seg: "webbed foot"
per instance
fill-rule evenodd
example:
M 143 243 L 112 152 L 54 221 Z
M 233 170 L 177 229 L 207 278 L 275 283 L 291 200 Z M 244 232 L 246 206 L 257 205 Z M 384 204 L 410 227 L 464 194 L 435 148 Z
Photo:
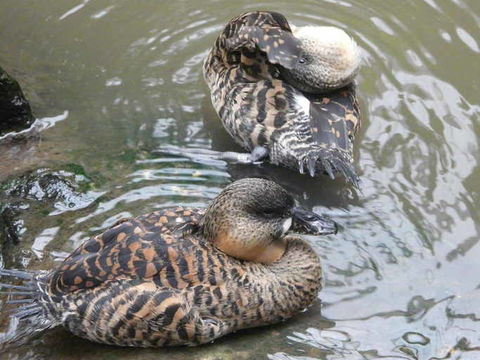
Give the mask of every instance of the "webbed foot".
M 268 157 L 268 150 L 264 147 L 258 146 L 253 149 L 251 153 L 244 153 L 229 151 L 225 152 L 221 152 L 213 150 L 198 148 L 184 148 L 172 145 L 166 145 L 158 148 L 153 152 L 163 153 L 187 157 L 195 161 L 206 162 L 210 162 L 213 160 L 219 160 L 230 161 L 243 164 L 258 164 Z

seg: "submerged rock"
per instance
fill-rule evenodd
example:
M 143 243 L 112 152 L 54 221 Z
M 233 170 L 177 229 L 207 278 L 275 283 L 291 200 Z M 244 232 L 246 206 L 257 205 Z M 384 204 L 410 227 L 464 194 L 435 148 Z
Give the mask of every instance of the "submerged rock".
M 18 218 L 19 214 L 19 210 L 15 204 L 10 204 L 4 207 L 0 212 L 0 243 L 4 242 L 12 244 L 18 244 L 20 235 L 24 232 L 24 221 Z
M 85 173 L 82 167 L 74 164 L 70 164 L 65 167 L 69 170 L 38 169 L 11 180 L 7 181 L 0 185 L 0 244 L 17 244 L 21 239 L 21 235 L 25 231 L 24 220 L 29 212 L 29 217 L 48 216 L 57 215 L 69 211 L 85 208 L 94 202 L 102 193 L 91 190 L 93 182 Z
M 58 171 L 53 171 L 46 169 L 40 169 L 23 176 L 11 182 L 10 188 L 7 190 L 7 194 L 14 197 L 30 200 L 44 201 L 61 201 L 67 206 L 74 206 L 82 196 L 77 191 L 83 183 L 88 182 L 87 178 L 82 175 L 76 175 L 70 172 L 62 170 Z
M 34 121 L 30 106 L 23 93 L 18 82 L 9 75 L 0 67 L 0 135 L 7 132 L 14 131 L 19 131 L 28 128 Z

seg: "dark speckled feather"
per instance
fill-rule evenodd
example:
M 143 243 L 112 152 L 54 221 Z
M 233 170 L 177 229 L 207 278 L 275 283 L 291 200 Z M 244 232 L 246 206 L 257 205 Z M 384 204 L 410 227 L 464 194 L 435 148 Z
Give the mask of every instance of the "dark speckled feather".
M 204 64 L 204 77 L 211 90 L 212 102 L 226 129 L 239 144 L 251 152 L 257 146 L 267 147 L 271 162 L 314 175 L 325 171 L 332 177 L 338 172 L 343 174 L 352 183 L 357 184 L 359 179 L 353 166 L 353 145 L 354 137 L 360 125 L 360 115 L 353 84 L 341 89 L 321 95 L 306 95 L 282 79 L 280 68 L 291 66 L 299 57 L 299 42 L 293 35 L 287 21 L 283 15 L 271 12 L 251 12 L 232 19 L 227 25 L 216 41 Z
M 202 344 L 239 329 L 270 324 L 289 318 L 306 307 L 315 299 L 320 286 L 321 270 L 319 258 L 307 243 L 295 237 L 287 237 L 285 254 L 278 260 L 269 264 L 236 259 L 219 250 L 212 241 L 205 238 L 205 234 L 214 234 L 215 230 L 232 227 L 224 221 L 234 219 L 237 225 L 244 206 L 255 214 L 265 211 L 289 215 L 294 200 L 283 190 L 275 185 L 271 201 L 259 201 L 262 197 L 253 194 L 252 180 L 244 179 L 238 187 L 230 186 L 217 199 L 214 206 L 209 208 L 212 224 L 205 226 L 205 210 L 178 207 L 123 220 L 104 232 L 88 240 L 69 255 L 60 266 L 49 272 L 24 272 L 13 270 L 1 270 L 0 274 L 20 278 L 26 282 L 22 285 L 0 285 L 18 291 L 14 294 L 29 303 L 14 313 L 15 319 L 26 322 L 27 331 L 5 337 L 3 341 L 14 341 L 30 332 L 62 325 L 74 334 L 99 343 L 141 347 Z M 259 237 L 269 225 L 265 224 L 261 230 L 248 214 L 246 226 L 237 230 L 252 235 L 254 227 Z M 253 184 L 268 184 L 267 189 L 259 188 L 260 194 L 266 194 L 270 183 L 264 180 L 253 180 Z M 246 204 L 240 203 L 246 195 L 251 197 Z M 265 220 L 278 224 L 270 216 Z M 280 218 L 280 229 L 284 220 Z

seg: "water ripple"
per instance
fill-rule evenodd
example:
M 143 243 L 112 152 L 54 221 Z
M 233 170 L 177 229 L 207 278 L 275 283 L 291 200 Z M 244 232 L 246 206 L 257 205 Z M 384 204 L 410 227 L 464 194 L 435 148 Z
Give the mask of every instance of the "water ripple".
M 271 177 L 285 186 L 301 204 L 330 215 L 341 224 L 341 232 L 335 236 L 309 239 L 322 258 L 325 275 L 321 309 L 315 305 L 297 319 L 270 330 L 234 335 L 215 345 L 169 353 L 172 358 L 208 358 L 225 347 L 239 353 L 273 359 L 421 359 L 479 355 L 478 270 L 480 228 L 479 157 L 480 112 L 478 75 L 480 71 L 478 33 L 480 17 L 472 2 L 460 0 L 444 1 L 432 0 L 399 2 L 358 0 L 230 2 L 211 0 L 198 4 L 191 2 L 95 2 L 72 0 L 63 5 L 53 0 L 24 4 L 8 0 L 7 16 L 0 14 L 0 24 L 6 24 L 0 49 L 48 84 L 48 91 L 36 87 L 42 81 L 31 82 L 38 94 L 51 94 L 46 108 L 68 109 L 68 119 L 42 132 L 42 142 L 35 148 L 43 162 L 61 161 L 82 164 L 97 183 L 89 206 L 43 216 L 25 218 L 25 249 L 43 257 L 41 265 L 50 266 L 45 248 L 60 251 L 54 258 L 72 250 L 90 236 L 111 226 L 120 219 L 171 206 L 183 205 L 204 207 L 231 180 L 247 176 Z M 361 46 L 363 61 L 358 80 L 363 126 L 358 138 L 356 167 L 361 171 L 362 189 L 360 193 L 327 179 L 314 180 L 267 164 L 249 166 L 232 164 L 199 156 L 192 158 L 157 151 L 164 145 L 221 150 L 240 150 L 222 128 L 209 100 L 209 93 L 202 79 L 201 64 L 216 36 L 228 19 L 242 12 L 261 8 L 283 12 L 293 24 L 335 25 L 347 30 Z M 123 358 L 156 358 L 158 353 L 104 349 L 92 345 L 92 351 L 68 338 L 69 346 L 77 346 L 81 354 L 97 360 L 107 356 Z M 39 346 L 38 359 L 69 357 L 56 347 Z M 31 353 L 9 355 L 11 359 L 28 359 Z M 0 164 L 1 169 L 16 166 L 14 160 Z M 30 259 L 18 256 L 19 267 Z

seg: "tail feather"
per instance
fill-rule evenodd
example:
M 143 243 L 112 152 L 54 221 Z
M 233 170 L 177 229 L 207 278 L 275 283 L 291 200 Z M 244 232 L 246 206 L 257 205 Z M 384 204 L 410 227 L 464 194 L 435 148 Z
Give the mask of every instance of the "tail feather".
M 3 312 L 10 317 L 9 327 L 6 332 L 0 334 L 0 344 L 3 346 L 18 346 L 23 344 L 30 340 L 31 338 L 47 329 L 57 325 L 57 324 L 45 305 L 45 300 L 49 296 L 44 292 L 45 284 L 45 277 L 43 272 L 29 272 L 25 271 L 0 269 L 0 276 L 4 276 L 22 280 L 23 284 L 19 285 L 4 283 L 0 283 L 0 290 L 6 289 L 11 291 L 0 291 L 1 294 L 7 294 L 8 298 L 5 303 L 8 307 L 10 305 L 16 307 Z
M 338 159 L 334 162 L 334 164 L 335 168 L 347 179 L 351 182 L 358 188 L 359 186 L 360 180 L 353 167 L 351 163 L 345 163 L 345 162 Z
M 25 299 L 21 299 L 11 300 L 7 300 L 6 304 L 20 304 L 33 303 L 35 299 L 29 298 Z
M 32 294 L 30 291 L 0 291 L 0 295 L 4 295 L 19 296 L 28 296 Z M 1 288 L 1 284 L 0 286 Z
M 5 269 L 0 269 L 0 276 L 6 276 L 19 278 L 21 279 L 32 280 L 34 276 L 34 274 L 30 272 L 22 271 L 13 269 L 9 270 Z
M 35 303 L 33 304 L 27 305 L 17 308 L 9 309 L 8 312 L 12 314 L 15 314 L 19 312 L 24 310 L 28 310 L 34 308 L 38 308 L 39 306 L 39 305 Z
M 332 180 L 336 177 L 335 176 L 332 167 L 329 161 L 325 159 L 322 158 L 321 161 L 322 165 L 329 176 Z
M 42 310 L 40 306 L 39 308 L 37 305 L 37 307 L 30 309 L 21 308 L 23 309 L 14 313 L 14 317 L 15 317 L 20 320 L 30 317 L 34 315 L 38 315 L 41 311 Z
M 306 168 L 308 169 L 308 173 L 313 177 L 320 171 L 326 172 L 331 179 L 335 179 L 335 174 L 339 173 L 343 176 L 356 187 L 359 188 L 360 180 L 349 157 L 342 149 L 334 148 L 326 148 L 328 149 L 318 148 L 314 149 L 308 148 L 304 148 L 299 150 L 305 154 L 299 157 L 298 164 L 299 171 L 303 174 Z
M 0 288 L 9 289 L 22 290 L 29 291 L 33 291 L 34 289 L 34 287 L 32 286 L 25 286 L 9 284 L 4 283 L 0 283 Z
M 341 174 L 350 182 L 358 188 L 360 182 L 353 165 L 353 147 L 354 135 L 360 124 L 360 115 L 355 93 L 355 86 L 351 85 L 331 92 L 327 94 L 308 94 L 296 95 L 295 101 L 299 107 L 301 116 L 296 119 L 296 134 L 303 139 L 302 143 L 309 148 L 304 149 L 308 154 L 305 159 L 310 175 L 315 174 L 316 170 L 325 171 L 333 180 L 336 174 Z M 315 155 L 320 168 L 308 164 Z

